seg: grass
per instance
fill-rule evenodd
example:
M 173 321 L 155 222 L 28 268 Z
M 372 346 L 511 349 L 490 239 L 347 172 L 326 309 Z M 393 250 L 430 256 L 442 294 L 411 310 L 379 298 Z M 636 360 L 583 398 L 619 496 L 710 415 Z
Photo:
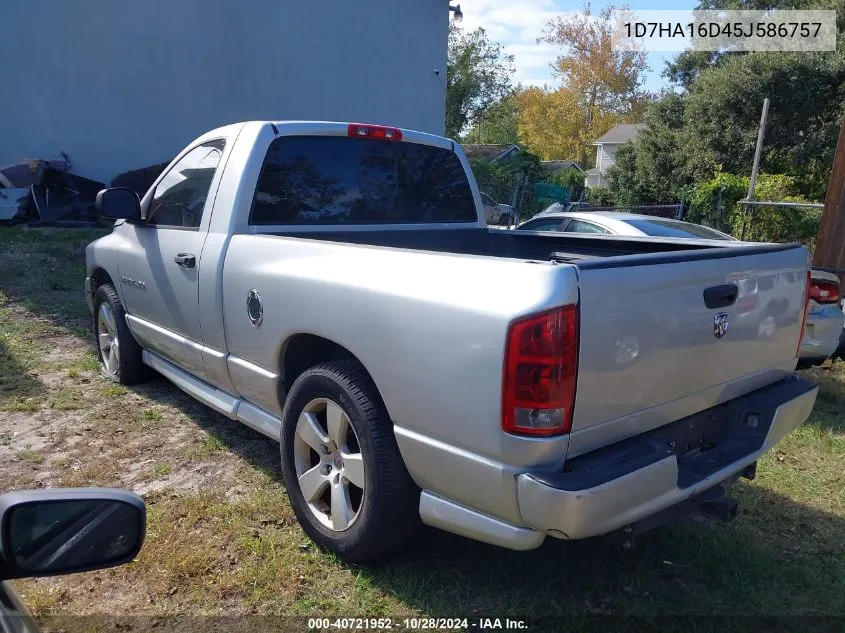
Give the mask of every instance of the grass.
M 62 388 L 55 391 L 49 401 L 49 406 L 54 409 L 64 411 L 81 409 L 86 405 L 86 397 L 80 389 L 70 388 Z
M 142 414 L 143 418 L 148 421 L 159 421 L 163 417 L 161 413 L 153 409 L 147 409 Z
M 44 455 L 34 451 L 30 450 L 21 450 L 16 453 L 16 457 L 20 460 L 27 462 L 34 465 L 38 465 L 44 462 Z
M 166 477 L 172 473 L 173 469 L 171 465 L 163 462 L 157 462 L 153 470 L 153 477 L 156 479 L 161 479 Z
M 564 618 L 567 630 L 620 628 L 625 622 L 651 623 L 666 630 L 728 630 L 731 619 L 678 620 L 678 616 L 798 617 L 785 630 L 818 626 L 812 615 L 845 615 L 845 372 L 844 364 L 804 372 L 820 384 L 820 395 L 810 420 L 759 461 L 757 480 L 738 484 L 732 494 L 740 500 L 740 517 L 731 524 L 681 522 L 645 536 L 635 551 L 622 551 L 599 539 L 569 544 L 549 539 L 540 550 L 513 553 L 432 530 L 423 531 L 411 549 L 394 560 L 374 566 L 347 565 L 315 548 L 297 525 L 281 481 L 276 444 L 206 408 L 162 380 L 129 389 L 106 382 L 99 374 L 81 284 L 81 247 L 96 231 L 0 229 L 0 456 L 13 455 L 0 470 L 0 490 L 44 485 L 129 487 L 143 492 L 148 509 L 147 540 L 133 564 L 104 571 L 17 583 L 41 623 L 61 614 L 130 613 L 162 617 L 227 614 L 242 618 L 250 614 L 469 617 Z M 70 618 L 55 629 L 84 630 L 83 620 Z M 753 628 L 758 620 L 737 619 L 739 628 Z M 46 270 L 33 270 L 32 261 L 45 262 Z M 538 623 L 531 630 L 554 630 Z
M 227 450 L 228 446 L 226 441 L 220 433 L 213 432 L 202 439 L 201 443 L 197 446 L 189 446 L 185 452 L 185 456 L 189 459 L 196 460 L 204 459 L 223 452 Z

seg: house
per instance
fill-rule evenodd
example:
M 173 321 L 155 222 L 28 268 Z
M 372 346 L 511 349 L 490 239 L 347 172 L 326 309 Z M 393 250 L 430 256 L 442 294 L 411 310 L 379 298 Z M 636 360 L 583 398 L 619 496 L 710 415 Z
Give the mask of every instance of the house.
M 462 144 L 461 146 L 468 159 L 472 161 L 477 160 L 481 160 L 493 163 L 503 161 L 524 151 L 518 144 Z
M 301 119 L 356 121 L 399 126 L 436 134 L 444 134 L 449 0 L 323 0 L 319 2 L 267 0 L 145 0 L 137 3 L 114 0 L 86 0 L 82 3 L 65 0 L 2 0 L 3 36 L 0 40 L 0 59 L 5 60 L 0 97 L 0 166 L 28 159 L 55 159 L 66 151 L 76 174 L 106 182 L 118 173 L 168 161 L 191 140 L 206 131 L 235 121 Z
M 585 183 L 587 187 L 603 187 L 607 185 L 605 178 L 606 171 L 614 162 L 616 152 L 621 145 L 633 139 L 645 126 L 641 124 L 621 124 L 614 127 L 595 141 L 593 145 L 597 147 L 595 168 L 587 170 Z

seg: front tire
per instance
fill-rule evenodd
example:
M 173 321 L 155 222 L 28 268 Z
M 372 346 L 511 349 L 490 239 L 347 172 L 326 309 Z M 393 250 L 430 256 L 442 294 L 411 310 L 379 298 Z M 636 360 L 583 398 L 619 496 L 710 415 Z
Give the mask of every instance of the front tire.
M 141 358 L 142 350 L 129 331 L 125 318 L 125 311 L 116 290 L 112 284 L 103 284 L 97 288 L 94 297 L 94 327 L 101 373 L 105 378 L 124 385 L 136 384 L 145 380 L 148 374 L 147 369 Z
M 282 470 L 289 498 L 300 525 L 316 544 L 349 562 L 366 562 L 392 554 L 405 546 L 415 534 L 419 526 L 419 490 L 413 482 L 401 458 L 388 414 L 374 384 L 358 362 L 352 361 L 337 361 L 318 365 L 307 370 L 295 381 L 288 395 L 282 419 L 281 446 Z

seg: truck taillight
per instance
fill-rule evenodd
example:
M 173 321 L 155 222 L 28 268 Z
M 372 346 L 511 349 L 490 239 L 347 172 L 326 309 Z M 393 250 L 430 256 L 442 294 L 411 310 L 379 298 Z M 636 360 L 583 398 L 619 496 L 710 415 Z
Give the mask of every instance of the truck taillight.
M 567 433 L 571 430 L 576 386 L 578 343 L 578 308 L 573 305 L 557 308 L 517 320 L 510 325 L 506 341 L 503 382 L 502 415 L 502 429 L 509 433 L 534 436 L 549 436 Z
M 821 304 L 832 304 L 839 302 L 839 286 L 835 282 L 821 281 L 811 281 L 810 288 L 810 298 Z
M 799 356 L 804 337 L 804 333 L 806 325 L 807 317 L 809 310 L 809 302 L 811 295 L 811 273 L 808 269 L 806 279 L 805 298 L 803 315 L 801 328 L 799 335 L 796 351 L 796 356 Z
M 375 139 L 384 140 L 401 141 L 403 137 L 401 130 L 397 128 L 364 124 L 350 123 L 348 126 L 348 137 Z

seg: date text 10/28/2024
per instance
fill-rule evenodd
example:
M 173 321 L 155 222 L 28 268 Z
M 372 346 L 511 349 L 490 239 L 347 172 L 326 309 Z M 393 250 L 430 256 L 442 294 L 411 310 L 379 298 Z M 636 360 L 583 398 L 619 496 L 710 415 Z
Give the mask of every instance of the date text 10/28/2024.
M 371 630 L 380 631 L 388 630 L 407 631 L 419 631 L 472 630 L 483 631 L 506 630 L 528 630 L 529 626 L 524 620 L 507 618 L 412 618 L 344 618 L 309 618 L 307 623 L 308 631 L 332 631 L 336 630 L 345 631 Z

